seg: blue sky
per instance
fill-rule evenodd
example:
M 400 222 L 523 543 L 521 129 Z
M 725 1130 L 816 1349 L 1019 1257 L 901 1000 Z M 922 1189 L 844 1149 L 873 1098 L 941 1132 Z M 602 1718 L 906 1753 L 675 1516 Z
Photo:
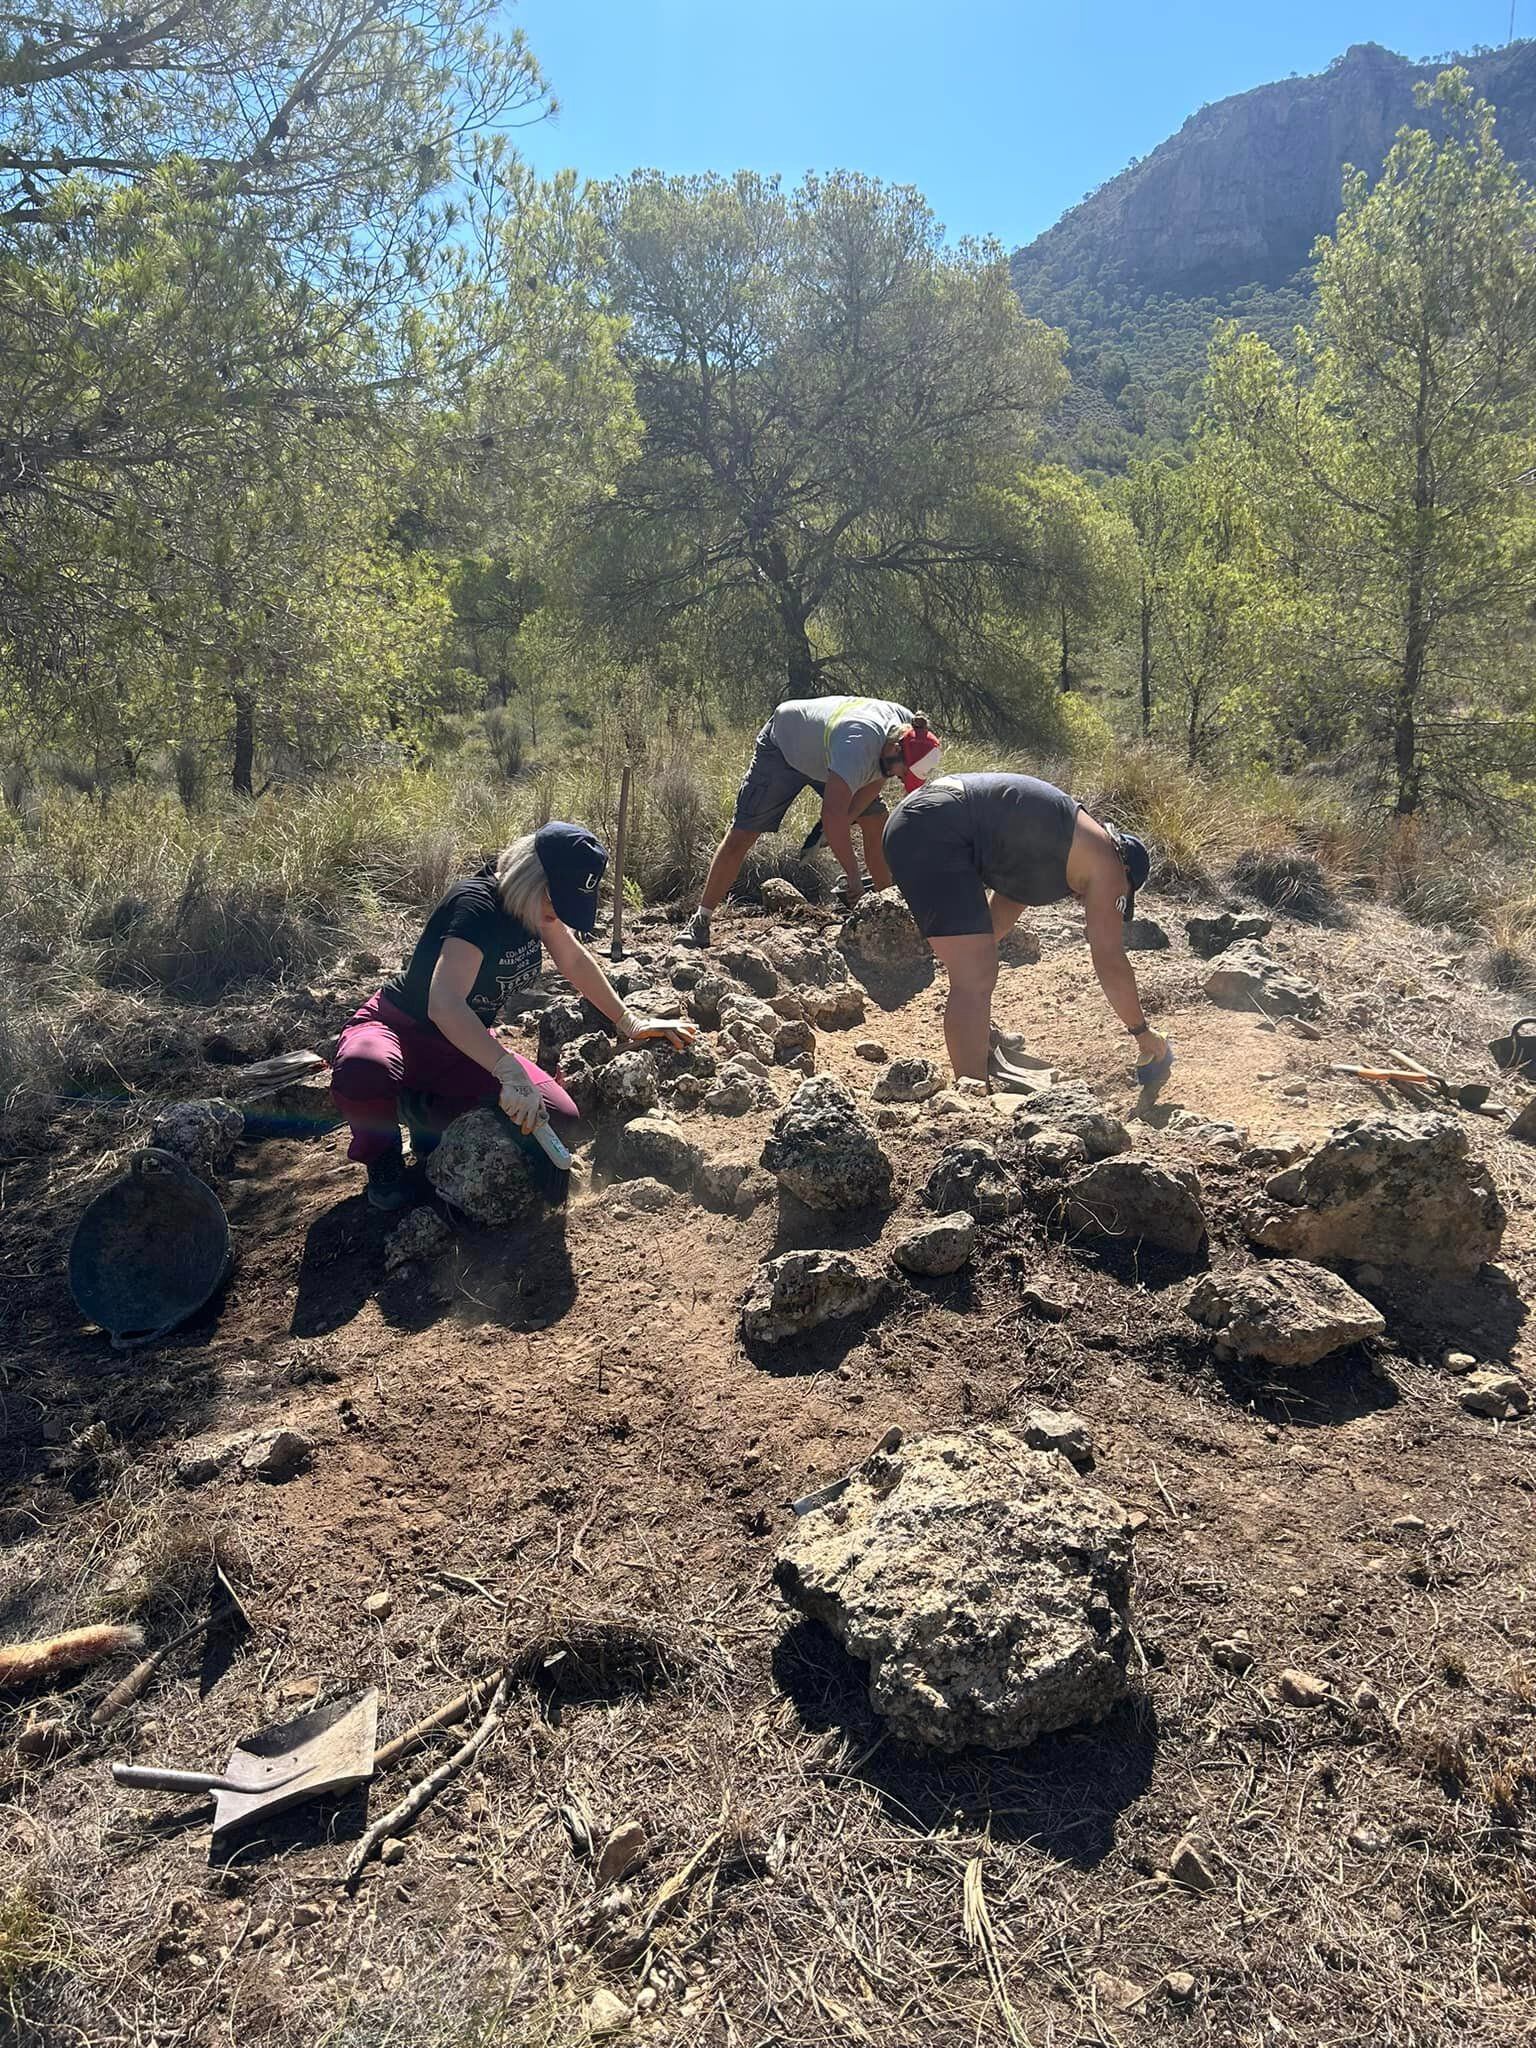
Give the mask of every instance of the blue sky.
M 1373 0 L 1289 0 L 1256 6 L 1237 0 L 1106 0 L 1100 5 L 997 0 L 522 0 L 514 11 L 562 104 L 558 118 L 523 131 L 518 142 L 541 173 L 572 165 L 586 177 L 605 178 L 647 165 L 674 172 L 751 168 L 796 179 L 807 169 L 851 168 L 920 187 L 951 234 L 994 234 L 1011 249 L 1051 224 L 1067 206 L 1173 132 L 1201 104 L 1289 74 L 1320 70 L 1350 43 L 1374 41 L 1413 57 L 1506 40 L 1510 0 L 1443 0 L 1443 4 L 1373 4 Z M 1518 0 L 1517 33 L 1536 34 L 1536 0 Z

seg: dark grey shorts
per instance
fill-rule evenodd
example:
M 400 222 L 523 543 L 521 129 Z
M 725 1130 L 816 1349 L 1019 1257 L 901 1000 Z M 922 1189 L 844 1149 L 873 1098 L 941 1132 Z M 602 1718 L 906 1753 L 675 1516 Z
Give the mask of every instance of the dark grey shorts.
M 886 827 L 883 844 L 892 875 L 925 939 L 990 934 L 992 925 L 989 897 L 976 863 L 965 791 L 934 781 L 899 804 Z
M 762 834 L 779 831 L 792 804 L 804 789 L 811 788 L 824 797 L 825 786 L 792 767 L 771 737 L 767 726 L 758 734 L 752 760 L 738 790 L 732 829 Z M 884 815 L 884 804 L 878 797 L 862 812 L 861 817 Z

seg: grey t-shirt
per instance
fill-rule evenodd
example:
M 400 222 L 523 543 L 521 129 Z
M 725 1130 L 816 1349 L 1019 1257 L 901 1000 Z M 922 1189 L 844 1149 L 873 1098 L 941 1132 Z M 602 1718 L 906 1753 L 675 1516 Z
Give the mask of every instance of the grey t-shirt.
M 824 697 L 781 703 L 768 724 L 773 741 L 793 769 L 821 785 L 834 773 L 855 790 L 880 778 L 879 759 L 888 733 L 911 722 L 912 713 L 895 702 L 858 697 Z

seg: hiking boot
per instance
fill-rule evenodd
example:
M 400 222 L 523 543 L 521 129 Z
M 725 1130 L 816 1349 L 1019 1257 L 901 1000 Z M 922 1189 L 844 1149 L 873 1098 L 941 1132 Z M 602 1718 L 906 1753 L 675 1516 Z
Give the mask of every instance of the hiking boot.
M 711 944 L 711 913 L 701 905 L 679 933 L 677 943 L 706 949 Z
M 442 1136 L 441 1119 L 430 1098 L 419 1091 L 401 1089 L 398 1100 L 399 1112 L 409 1137 L 412 1159 L 415 1164 L 423 1164 L 437 1148 Z
M 404 1207 L 415 1199 L 407 1177 L 402 1151 L 398 1148 L 369 1163 L 367 1170 L 367 1202 L 370 1207 L 380 1212 L 391 1212 Z

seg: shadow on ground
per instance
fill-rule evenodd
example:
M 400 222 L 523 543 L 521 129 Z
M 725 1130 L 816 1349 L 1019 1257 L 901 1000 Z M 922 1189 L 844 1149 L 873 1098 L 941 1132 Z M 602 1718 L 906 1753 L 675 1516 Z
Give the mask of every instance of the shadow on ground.
M 1080 1870 L 1092 1869 L 1113 1850 L 1117 1819 L 1151 1784 L 1159 1734 L 1154 1705 L 1146 1697 L 1130 1699 L 1101 1724 L 1044 1737 L 1019 1754 L 972 1752 L 951 1760 L 903 1750 L 888 1737 L 869 1706 L 866 1670 L 820 1625 L 802 1620 L 785 1632 L 773 1655 L 774 1678 L 797 1707 L 804 1727 L 815 1732 L 843 1731 L 858 1757 L 850 1772 L 877 1790 L 893 1822 L 927 1834 L 953 1825 L 986 1830 L 992 1839 L 1027 1843 Z

